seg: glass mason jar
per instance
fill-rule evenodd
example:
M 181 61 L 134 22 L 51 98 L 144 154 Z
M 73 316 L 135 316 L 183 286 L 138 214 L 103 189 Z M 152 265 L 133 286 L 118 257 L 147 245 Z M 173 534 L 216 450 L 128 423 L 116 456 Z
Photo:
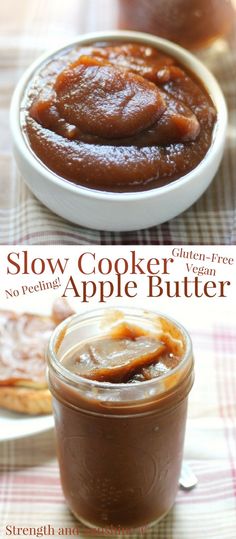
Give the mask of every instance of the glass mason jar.
M 231 28 L 235 13 L 231 0 L 120 0 L 120 26 L 124 29 L 130 29 L 147 32 L 173 41 L 187 48 L 194 49 L 208 44 L 213 40 L 228 33 Z
M 187 397 L 193 383 L 193 361 L 191 341 L 185 329 L 175 322 L 159 315 L 139 309 L 126 308 L 118 311 L 119 319 L 121 312 L 125 322 L 147 330 L 156 331 L 157 321 L 181 343 L 183 354 L 176 368 L 158 378 L 143 382 L 120 384 L 100 382 L 83 378 L 71 372 L 61 364 L 62 359 L 75 352 L 80 343 L 92 338 L 107 335 L 107 315 L 115 322 L 112 309 L 100 309 L 71 317 L 57 327 L 51 338 L 48 351 L 49 365 L 49 385 L 52 392 L 61 480 L 66 501 L 74 516 L 87 526 L 106 529 L 110 527 L 132 529 L 154 524 L 164 516 L 174 504 L 178 486 L 182 458 L 187 410 Z

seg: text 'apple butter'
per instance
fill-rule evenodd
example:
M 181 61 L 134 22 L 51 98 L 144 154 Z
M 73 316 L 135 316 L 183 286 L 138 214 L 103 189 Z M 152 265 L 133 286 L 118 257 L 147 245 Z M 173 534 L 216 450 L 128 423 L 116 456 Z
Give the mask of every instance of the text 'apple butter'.
M 68 49 L 53 57 L 43 65 L 29 85 L 24 101 L 22 123 L 31 148 L 42 162 L 60 177 L 89 188 L 117 192 L 135 192 L 162 186 L 180 178 L 195 168 L 205 156 L 211 144 L 216 118 L 216 110 L 210 97 L 200 81 L 173 58 L 151 46 L 134 43 L 111 42 L 107 43 L 96 43 L 92 46 Z

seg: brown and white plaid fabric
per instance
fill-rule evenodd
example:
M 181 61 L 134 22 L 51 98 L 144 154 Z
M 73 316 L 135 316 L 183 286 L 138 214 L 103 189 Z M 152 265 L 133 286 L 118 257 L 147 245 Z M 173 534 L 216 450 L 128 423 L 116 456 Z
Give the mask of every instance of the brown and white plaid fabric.
M 210 187 L 200 200 L 182 215 L 160 226 L 136 232 L 122 233 L 105 233 L 76 226 L 65 221 L 53 214 L 38 202 L 26 186 L 17 169 L 12 156 L 8 117 L 10 100 L 14 87 L 25 68 L 46 49 L 59 45 L 70 38 L 87 31 L 110 29 L 117 27 L 118 21 L 116 0 L 23 0 L 8 0 L 0 3 L 0 185 L 0 244 L 153 244 L 223 244 L 230 245 L 236 243 L 236 57 L 236 28 L 226 42 L 222 40 L 199 55 L 216 76 L 224 91 L 229 106 L 229 125 L 226 149 L 220 170 Z

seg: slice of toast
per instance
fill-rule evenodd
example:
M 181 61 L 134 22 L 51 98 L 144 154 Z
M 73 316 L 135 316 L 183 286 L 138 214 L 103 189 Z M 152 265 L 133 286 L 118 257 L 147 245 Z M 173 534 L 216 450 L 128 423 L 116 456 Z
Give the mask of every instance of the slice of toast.
M 51 399 L 51 395 L 49 389 L 33 389 L 25 387 L 7 386 L 0 386 L 0 408 L 3 408 L 20 413 L 31 415 L 50 414 L 52 411 Z
M 48 388 L 46 377 L 46 351 L 50 336 L 58 323 L 72 314 L 73 312 L 66 302 L 60 298 L 53 305 L 51 316 L 45 316 L 27 313 L 19 314 L 12 311 L 0 311 L 0 407 L 22 413 L 34 415 L 41 414 L 48 414 L 52 412 L 51 401 L 51 395 Z

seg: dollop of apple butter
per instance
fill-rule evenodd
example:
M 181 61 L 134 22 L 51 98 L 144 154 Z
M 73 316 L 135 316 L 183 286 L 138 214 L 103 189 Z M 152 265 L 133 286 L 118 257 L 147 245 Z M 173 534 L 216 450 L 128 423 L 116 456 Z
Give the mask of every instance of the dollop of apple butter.
M 160 91 L 155 84 L 132 72 L 126 72 L 111 65 L 94 62 L 89 58 L 83 57 L 73 64 L 58 76 L 55 83 L 55 88 L 57 99 L 57 107 L 62 117 L 69 123 L 74 125 L 86 133 L 110 139 L 132 136 L 151 126 L 162 114 L 166 108 L 164 99 Z
M 169 333 L 160 335 L 152 334 L 141 328 L 122 323 L 112 330 L 105 336 L 96 339 L 92 339 L 82 343 L 75 352 L 64 357 L 62 361 L 63 366 L 71 372 L 84 378 L 98 381 L 114 383 L 135 383 L 150 380 L 161 376 L 172 370 L 180 363 L 183 353 L 181 341 L 174 339 Z
M 216 120 L 216 111 L 210 97 L 200 82 L 173 58 L 166 55 L 154 48 L 136 43 L 101 43 L 93 46 L 67 50 L 55 57 L 42 67 L 30 84 L 24 105 L 24 126 L 30 146 L 44 164 L 61 177 L 83 186 L 101 190 L 123 192 L 146 190 L 166 184 L 181 177 L 196 167 L 206 154 L 211 144 L 213 130 Z

